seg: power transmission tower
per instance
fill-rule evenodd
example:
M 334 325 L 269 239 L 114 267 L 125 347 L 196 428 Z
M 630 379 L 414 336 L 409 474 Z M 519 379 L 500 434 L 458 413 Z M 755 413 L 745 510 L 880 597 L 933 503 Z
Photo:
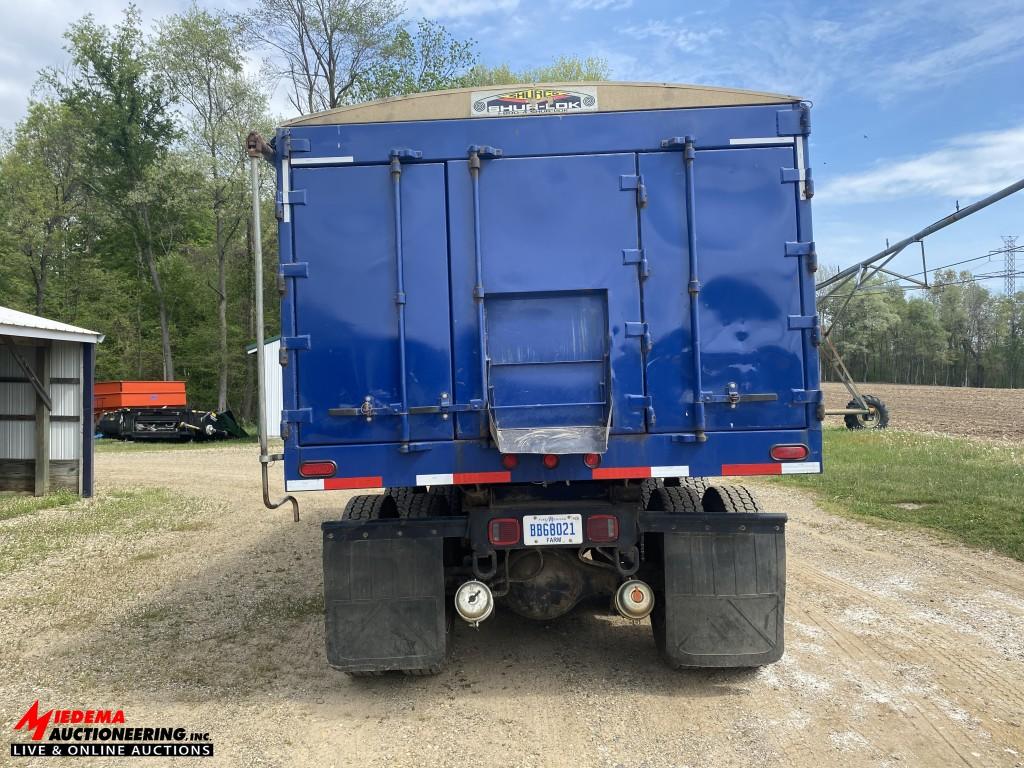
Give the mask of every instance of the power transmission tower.
M 1015 263 L 1015 256 L 1017 249 L 1017 236 L 1002 236 L 1004 246 L 1005 258 L 1005 282 L 1004 286 L 1006 295 L 1012 297 L 1015 293 L 1015 278 L 1016 274 Z

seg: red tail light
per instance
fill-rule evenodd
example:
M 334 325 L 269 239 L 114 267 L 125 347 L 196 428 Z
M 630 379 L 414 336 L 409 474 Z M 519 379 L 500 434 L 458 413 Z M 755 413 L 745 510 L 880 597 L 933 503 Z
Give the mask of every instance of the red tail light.
M 314 461 L 304 462 L 300 464 L 299 471 L 300 476 L 306 478 L 313 478 L 332 477 L 336 472 L 336 465 L 334 461 L 326 460 L 328 461 Z
M 588 540 L 594 542 L 609 542 L 616 541 L 619 536 L 619 523 L 617 518 L 613 515 L 597 514 L 599 515 L 591 515 L 587 520 L 586 528 Z
M 544 466 L 548 469 L 554 469 L 558 467 L 559 463 L 559 456 L 552 454 L 547 454 L 543 456 L 542 462 Z
M 593 469 L 599 467 L 601 462 L 601 455 L 596 453 L 589 453 L 584 455 L 583 460 L 585 465 L 589 468 Z
M 501 458 L 501 462 L 504 468 L 508 470 L 515 469 L 518 465 L 518 456 L 514 454 L 503 454 Z
M 491 544 L 497 546 L 507 546 L 517 544 L 520 538 L 520 524 L 518 519 L 514 518 L 494 518 L 488 524 L 488 538 Z
M 806 459 L 809 454 L 807 446 L 800 444 L 793 444 L 791 445 L 775 445 L 770 450 L 770 455 L 773 460 L 778 461 L 797 461 Z

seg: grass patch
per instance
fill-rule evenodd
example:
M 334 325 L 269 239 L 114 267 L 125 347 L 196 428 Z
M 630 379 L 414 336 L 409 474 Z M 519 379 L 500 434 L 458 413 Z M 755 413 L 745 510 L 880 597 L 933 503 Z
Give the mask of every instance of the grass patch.
M 58 552 L 74 549 L 87 537 L 108 536 L 120 541 L 148 533 L 198 530 L 194 524 L 201 512 L 196 501 L 172 495 L 161 489 L 121 490 L 89 500 L 80 500 L 74 497 L 67 504 L 50 506 L 57 512 L 24 522 L 19 521 L 0 530 L 0 574 L 13 572 L 23 565 L 38 562 Z
M 70 491 L 62 489 L 46 496 L 37 497 L 22 495 L 0 495 L 0 521 L 30 514 L 42 510 L 68 505 L 78 500 L 78 495 Z
M 961 439 L 897 431 L 850 431 L 842 428 L 824 430 L 825 474 L 804 476 L 794 475 L 772 479 L 778 483 L 813 490 L 827 508 L 859 517 L 916 525 L 934 529 L 970 545 L 992 549 L 1024 562 L 1024 451 L 1017 447 L 982 443 Z

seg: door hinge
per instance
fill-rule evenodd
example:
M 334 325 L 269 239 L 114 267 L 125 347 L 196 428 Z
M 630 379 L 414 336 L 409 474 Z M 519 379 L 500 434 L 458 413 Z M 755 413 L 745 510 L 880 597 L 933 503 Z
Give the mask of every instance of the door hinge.
M 635 264 L 639 265 L 639 274 L 641 279 L 646 279 L 649 275 L 649 264 L 643 249 L 622 249 L 623 265 L 631 265 Z
M 620 191 L 635 191 L 637 204 L 637 208 L 643 208 L 647 205 L 648 199 L 647 190 L 642 176 L 638 175 L 620 175 Z
M 300 335 L 293 337 L 281 337 L 280 342 L 279 361 L 281 366 L 286 367 L 289 359 L 288 350 L 306 350 L 310 349 L 310 339 L 309 335 Z
M 777 111 L 777 136 L 805 136 L 810 134 L 810 105 L 801 102 L 796 108 Z
M 814 189 L 811 168 L 798 169 L 800 168 L 781 168 L 780 170 L 782 183 L 795 183 L 799 185 L 804 199 L 809 199 L 813 197 Z
M 276 194 L 275 200 L 276 216 L 279 220 L 284 218 L 284 212 L 285 206 L 292 205 L 305 205 L 307 201 L 306 189 L 281 191 Z
M 817 271 L 818 267 L 818 260 L 814 241 L 806 242 L 785 242 L 785 255 L 796 257 L 805 256 L 804 262 L 809 272 L 813 273 Z
M 308 278 L 308 262 L 288 262 L 280 265 L 280 274 L 286 278 Z
M 301 138 L 294 138 L 290 132 L 285 134 L 283 142 L 282 155 L 286 158 L 290 157 L 292 154 L 302 152 L 309 152 L 311 148 L 309 139 Z
M 817 404 L 823 402 L 823 391 L 817 390 L 791 389 L 792 397 L 791 402 L 794 404 Z
M 810 330 L 812 343 L 816 346 L 820 343 L 820 328 L 818 315 L 788 315 L 788 326 L 790 330 Z
M 283 410 L 281 419 L 283 423 L 312 423 L 312 410 L 309 408 L 301 408 L 297 409 Z
M 642 410 L 649 424 L 652 425 L 655 423 L 655 415 L 651 396 L 646 395 L 625 394 L 625 399 L 630 410 Z
M 650 350 L 652 342 L 647 322 L 625 322 L 625 337 L 636 337 L 641 338 L 645 353 Z

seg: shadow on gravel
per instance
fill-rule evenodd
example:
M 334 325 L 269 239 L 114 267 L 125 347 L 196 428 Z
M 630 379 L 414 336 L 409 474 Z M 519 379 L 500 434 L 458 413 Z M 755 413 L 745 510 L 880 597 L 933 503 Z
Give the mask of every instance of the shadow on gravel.
M 712 697 L 747 693 L 757 673 L 752 671 L 674 671 L 661 664 L 648 623 L 634 625 L 586 606 L 552 623 L 535 623 L 500 610 L 477 630 L 457 621 L 449 638 L 450 664 L 434 678 L 411 678 L 397 673 L 358 681 L 327 667 L 323 646 L 323 610 L 319 516 L 311 516 L 297 524 L 263 525 L 267 533 L 212 560 L 201 557 L 211 545 L 179 537 L 181 556 L 167 550 L 166 540 L 154 540 L 154 557 L 184 557 L 195 561 L 194 567 L 176 571 L 156 592 L 127 611 L 113 612 L 81 635 L 68 637 L 68 643 L 53 660 L 79 679 L 114 692 L 192 700 L 272 695 L 301 704 L 349 703 L 354 695 L 385 706 L 400 693 L 408 701 L 425 706 L 473 694 L 530 696 L 563 695 L 568 691 L 600 690 L 603 695 L 643 692 L 656 695 Z M 151 557 L 135 558 L 135 573 L 154 566 Z M 132 571 L 122 577 L 131 585 Z M 193 531 L 180 536 L 204 536 Z

